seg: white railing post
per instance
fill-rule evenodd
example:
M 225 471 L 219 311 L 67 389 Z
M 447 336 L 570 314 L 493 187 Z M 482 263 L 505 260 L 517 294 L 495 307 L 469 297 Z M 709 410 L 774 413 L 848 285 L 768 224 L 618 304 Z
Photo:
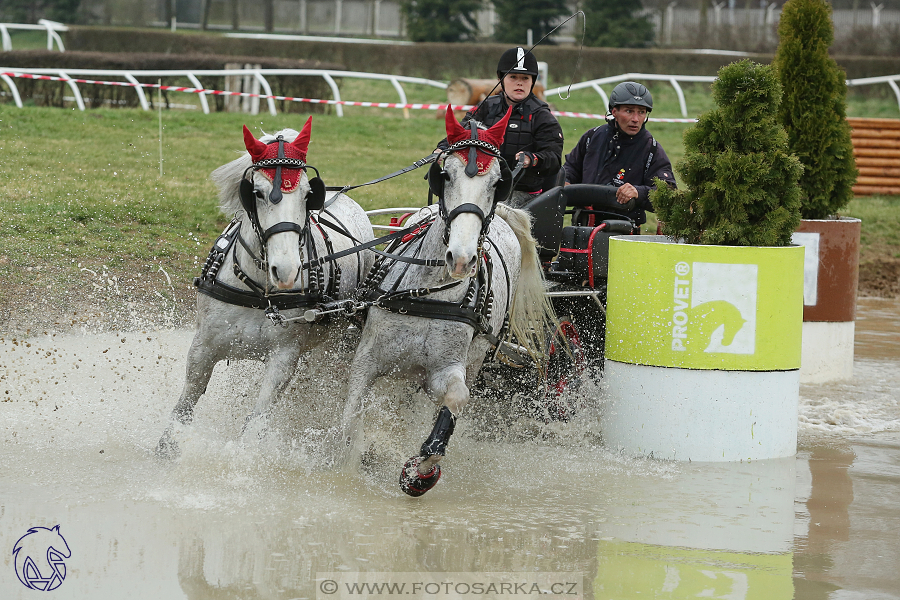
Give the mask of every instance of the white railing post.
M 669 80 L 675 90 L 678 98 L 683 118 L 687 118 L 687 114 L 686 103 L 683 91 L 677 80 L 674 77 Z
M 0 75 L 0 79 L 6 82 L 10 90 L 17 108 L 23 108 L 23 104 L 15 83 L 13 79 L 7 75 L 3 74 L 4 75 Z
M 85 106 L 84 102 L 76 83 L 63 71 L 59 71 L 59 77 L 69 80 L 65 82 L 68 83 L 67 84 L 73 92 L 74 97 L 76 104 L 80 111 L 85 111 Z
M 336 83 L 329 73 L 325 72 L 322 75 L 328 85 L 331 89 L 333 95 L 333 99 L 338 102 L 341 102 L 340 92 L 338 87 Z M 342 105 L 336 103 L 335 107 L 337 116 L 342 118 L 343 114 Z
M 208 101 L 205 93 L 199 93 L 198 95 L 200 100 L 202 109 L 205 115 L 210 113 Z M 198 89 L 204 89 L 201 83 L 193 73 L 187 73 L 186 76 L 190 81 L 193 86 Z
M 129 73 L 124 73 L 123 76 L 131 83 L 135 84 L 134 88 L 136 92 L 142 109 L 148 111 L 150 107 L 145 95 L 143 88 L 135 77 Z
M 271 97 L 273 94 L 270 86 L 259 70 L 254 70 L 254 75 L 256 79 L 260 84 L 268 97 L 266 98 L 269 111 L 272 116 L 276 116 L 277 112 L 274 98 Z
M 11 39 L 9 35 L 8 31 L 5 25 L 0 24 L 0 39 L 2 39 L 2 47 L 3 51 L 11 51 L 12 49 Z
M 595 91 L 600 95 L 603 102 L 604 107 L 608 107 L 609 101 L 608 97 L 605 92 L 598 84 L 594 83 L 592 86 Z
M 404 90 L 397 79 L 393 76 L 390 80 L 394 88 L 397 92 L 400 98 L 400 103 L 404 105 L 408 104 L 407 98 Z M 405 107 L 403 109 L 404 118 L 408 119 L 410 116 L 409 109 Z
M 46 28 L 48 37 L 47 42 L 47 49 L 52 51 L 53 42 L 55 41 L 58 47 L 61 52 L 66 51 L 60 36 L 58 35 L 58 31 L 68 31 L 67 27 L 61 23 L 44 19 L 39 19 L 38 24 Z
M 897 83 L 897 79 L 900 79 L 900 76 L 893 79 L 889 79 L 887 82 L 894 92 L 898 103 L 898 107 L 900 107 L 900 88 Z

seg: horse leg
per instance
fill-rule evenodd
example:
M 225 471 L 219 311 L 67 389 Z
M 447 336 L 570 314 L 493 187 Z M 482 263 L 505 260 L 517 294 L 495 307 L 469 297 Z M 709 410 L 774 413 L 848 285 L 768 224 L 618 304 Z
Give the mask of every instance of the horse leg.
M 354 449 L 358 450 L 362 430 L 360 423 L 363 413 L 362 400 L 376 376 L 377 366 L 375 361 L 368 349 L 368 345 L 361 344 L 358 349 L 350 368 L 350 374 L 348 384 L 348 395 L 343 412 L 338 443 L 338 449 L 339 457 L 336 462 L 343 465 L 348 465 Z
M 407 494 L 414 497 L 421 496 L 436 485 L 441 475 L 439 462 L 445 454 L 447 446 L 455 428 L 456 416 L 467 404 L 469 397 L 469 390 L 465 382 L 465 371 L 461 369 L 454 369 L 448 373 L 446 372 L 431 378 L 430 387 L 443 402 L 436 419 L 432 431 L 420 449 L 419 455 L 409 459 L 402 468 L 400 478 L 400 487 Z
M 266 369 L 261 388 L 255 405 L 251 413 L 246 418 L 240 435 L 246 437 L 249 431 L 256 431 L 259 438 L 263 437 L 268 428 L 267 418 L 269 409 L 285 389 L 297 367 L 301 353 L 301 349 L 298 343 L 288 343 L 272 351 L 266 359 Z
M 156 454 L 163 458 L 176 458 L 180 452 L 174 433 L 175 428 L 179 425 L 188 425 L 192 422 L 194 407 L 201 396 L 205 393 L 215 365 L 223 357 L 219 349 L 209 348 L 207 339 L 198 332 L 192 343 L 187 356 L 186 367 L 186 380 L 180 397 L 171 414 L 171 421 L 161 436 L 156 449 Z

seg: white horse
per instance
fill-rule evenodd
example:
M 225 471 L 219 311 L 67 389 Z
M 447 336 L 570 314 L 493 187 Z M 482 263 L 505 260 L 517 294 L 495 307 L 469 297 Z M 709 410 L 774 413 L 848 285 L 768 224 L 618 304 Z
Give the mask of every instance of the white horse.
M 546 334 L 556 329 L 556 318 L 545 294 L 545 286 L 528 213 L 499 203 L 507 197 L 512 186 L 510 171 L 498 154 L 510 114 L 488 130 L 463 130 L 448 108 L 446 118 L 449 147 L 442 167 L 436 160 L 429 174 L 429 184 L 440 200 L 438 210 L 424 210 L 420 222 L 434 221 L 407 242 L 388 250 L 404 256 L 409 262 L 389 258 L 377 261 L 366 283 L 370 299 L 377 300 L 369 312 L 351 367 L 347 402 L 342 423 L 350 452 L 358 452 L 363 397 L 375 378 L 392 372 L 422 382 L 441 404 L 433 430 L 417 454 L 406 462 L 400 476 L 401 490 L 412 496 L 421 496 L 436 484 L 441 474 L 438 462 L 444 456 L 457 416 L 469 400 L 469 389 L 491 347 L 509 330 L 532 355 L 541 356 L 546 350 Z
M 308 178 L 306 158 L 311 128 L 311 116 L 299 134 L 290 128 L 257 140 L 244 126 L 246 154 L 214 171 L 211 178 L 218 185 L 222 211 L 238 215 L 215 243 L 201 277 L 197 279 L 197 330 L 188 353 L 185 385 L 157 447 L 158 454 L 171 458 L 179 453 L 175 432 L 179 424 L 190 425 L 197 400 L 204 394 L 216 362 L 227 359 L 257 359 L 266 362 L 264 378 L 254 408 L 244 424 L 244 433 L 252 421 L 259 432 L 266 428 L 266 412 L 290 381 L 302 353 L 322 343 L 335 329 L 306 321 L 303 317 L 309 309 L 351 297 L 374 261 L 371 252 L 352 253 L 332 261 L 321 259 L 374 238 L 372 226 L 363 209 L 346 195 L 326 197 L 325 185 L 319 177 Z

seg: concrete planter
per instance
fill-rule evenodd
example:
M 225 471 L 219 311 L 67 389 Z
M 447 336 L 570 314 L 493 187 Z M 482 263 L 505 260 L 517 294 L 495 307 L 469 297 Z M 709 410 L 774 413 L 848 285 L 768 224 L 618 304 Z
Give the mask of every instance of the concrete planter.
M 803 340 L 800 379 L 804 383 L 818 383 L 850 379 L 852 375 L 854 351 L 855 312 L 858 283 L 861 222 L 853 217 L 827 220 L 803 220 L 791 240 L 805 247 L 804 280 Z
M 740 461 L 793 456 L 796 452 L 802 319 L 803 247 L 739 247 L 678 244 L 663 236 L 623 236 L 610 239 L 605 372 L 610 396 L 604 411 L 603 433 L 606 444 L 632 454 L 691 461 Z

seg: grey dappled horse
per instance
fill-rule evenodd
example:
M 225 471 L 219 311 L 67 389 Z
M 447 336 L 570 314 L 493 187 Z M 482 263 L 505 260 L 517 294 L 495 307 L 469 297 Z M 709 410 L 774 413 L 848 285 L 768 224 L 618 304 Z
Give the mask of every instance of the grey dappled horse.
M 441 200 L 437 208 L 424 209 L 417 217 L 422 224 L 434 221 L 391 250 L 410 260 L 378 259 L 365 285 L 370 298 L 378 302 L 370 309 L 352 365 L 343 425 L 350 453 L 359 453 L 363 396 L 376 377 L 390 373 L 421 381 L 442 406 L 431 433 L 416 456 L 407 461 L 401 472 L 401 488 L 409 495 L 420 496 L 432 488 L 440 476 L 439 460 L 443 457 L 458 414 L 469 400 L 469 388 L 491 347 L 510 330 L 532 355 L 541 355 L 546 347 L 545 336 L 556 329 L 556 319 L 546 297 L 542 270 L 531 233 L 530 214 L 498 203 L 507 197 L 512 186 L 510 171 L 498 153 L 509 115 L 488 130 L 463 130 L 448 108 L 446 119 L 449 147 L 442 165 L 436 160 L 429 173 L 429 184 Z
M 304 312 L 323 303 L 349 298 L 370 269 L 374 256 L 369 252 L 353 253 L 333 261 L 316 260 L 373 239 L 373 228 L 361 207 L 347 196 L 329 197 L 320 177 L 308 178 L 306 158 L 311 128 L 311 116 L 299 134 L 289 128 L 258 140 L 244 127 L 246 154 L 212 172 L 212 178 L 218 187 L 222 211 L 238 216 L 216 242 L 201 277 L 196 280 L 199 290 L 197 301 L 197 330 L 188 353 L 185 385 L 156 449 L 160 455 L 170 457 L 178 455 L 177 428 L 191 423 L 195 404 L 205 392 L 216 362 L 227 359 L 257 359 L 265 362 L 265 373 L 256 403 L 244 426 L 244 436 L 250 429 L 260 432 L 266 429 L 266 412 L 294 375 L 301 354 L 335 335 L 335 328 L 303 321 Z

